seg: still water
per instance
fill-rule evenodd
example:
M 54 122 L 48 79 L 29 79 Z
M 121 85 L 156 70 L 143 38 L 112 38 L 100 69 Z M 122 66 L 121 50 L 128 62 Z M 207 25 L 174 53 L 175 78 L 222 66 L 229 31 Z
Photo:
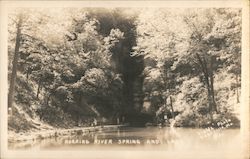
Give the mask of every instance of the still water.
M 28 149 L 51 150 L 82 150 L 80 151 L 89 150 L 130 150 L 134 151 L 139 150 L 158 151 L 177 152 L 207 152 L 217 153 L 217 155 L 235 155 L 236 158 L 240 154 L 241 150 L 240 129 L 226 129 L 222 130 L 216 129 L 213 130 L 205 129 L 177 128 L 170 128 L 166 127 L 162 128 L 155 127 L 139 128 L 134 128 L 124 127 L 116 130 L 104 131 L 93 132 L 85 134 L 58 137 L 54 137 L 49 139 L 43 139 L 9 144 L 9 149 L 20 150 Z

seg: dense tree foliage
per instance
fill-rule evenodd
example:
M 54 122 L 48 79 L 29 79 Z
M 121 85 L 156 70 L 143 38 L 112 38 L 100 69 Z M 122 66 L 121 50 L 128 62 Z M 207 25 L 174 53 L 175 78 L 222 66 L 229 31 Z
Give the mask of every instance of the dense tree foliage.
M 154 109 L 160 114 L 164 113 L 167 114 L 172 113 L 171 118 L 175 118 L 175 111 L 179 114 L 176 118 L 177 125 L 196 126 L 205 125 L 208 123 L 218 121 L 227 116 L 231 116 L 235 121 L 234 111 L 239 102 L 240 74 L 241 42 L 241 20 L 240 16 L 241 12 L 239 10 L 209 9 L 188 9 L 184 10 L 174 10 L 170 11 L 158 10 L 147 10 L 138 21 L 138 34 L 137 45 L 134 49 L 134 56 L 140 55 L 144 55 L 146 65 L 144 71 L 145 79 L 144 86 L 146 95 L 145 100 L 150 102 Z
M 9 78 L 10 82 L 9 95 L 9 105 L 16 116 L 20 107 L 33 118 L 38 117 L 42 121 L 54 126 L 90 125 L 94 118 L 103 123 L 117 123 L 117 119 L 123 122 L 138 123 L 152 122 L 164 123 L 164 119 L 169 118 L 168 122 L 177 126 L 204 126 L 228 117 L 238 124 L 237 111 L 239 105 L 241 64 L 241 12 L 237 9 L 156 9 L 143 9 L 130 11 L 126 9 L 66 9 L 19 10 L 9 15 Z M 10 125 L 16 125 L 13 117 Z

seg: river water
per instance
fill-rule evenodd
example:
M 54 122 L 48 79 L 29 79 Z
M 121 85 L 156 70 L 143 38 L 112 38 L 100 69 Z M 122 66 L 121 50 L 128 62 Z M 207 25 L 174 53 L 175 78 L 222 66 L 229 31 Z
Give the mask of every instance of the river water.
M 49 139 L 45 139 L 35 140 L 9 144 L 9 149 L 16 150 L 38 149 L 41 150 L 79 150 L 83 151 L 94 150 L 134 150 L 132 151 L 141 150 L 156 151 L 177 152 L 175 153 L 181 152 L 198 153 L 196 152 L 216 153 L 216 156 L 229 155 L 234 158 L 239 158 L 241 151 L 241 146 L 240 129 L 202 129 L 180 128 L 170 128 L 166 127 L 162 128 L 156 127 L 138 128 L 134 128 L 127 127 L 123 128 L 120 128 L 116 130 L 92 132 L 87 134 L 75 135 L 59 137 L 54 137 Z

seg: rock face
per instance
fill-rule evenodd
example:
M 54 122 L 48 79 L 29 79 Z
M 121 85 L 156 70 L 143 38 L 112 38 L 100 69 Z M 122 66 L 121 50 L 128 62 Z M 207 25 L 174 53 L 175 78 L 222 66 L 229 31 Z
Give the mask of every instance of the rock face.
M 103 10 L 104 14 L 100 14 L 100 11 L 96 17 L 100 23 L 99 32 L 106 36 L 110 33 L 111 29 L 118 29 L 124 33 L 124 39 L 122 40 L 111 50 L 113 54 L 112 56 L 114 67 L 116 71 L 122 74 L 123 86 L 123 92 L 122 109 L 118 116 L 125 116 L 125 122 L 127 118 L 130 118 L 131 114 L 135 114 L 131 116 L 136 116 L 136 114 L 140 114 L 142 108 L 143 100 L 143 94 L 142 89 L 143 81 L 143 77 L 141 74 L 144 68 L 144 62 L 142 57 L 134 57 L 130 56 L 132 49 L 136 44 L 136 27 L 134 23 L 135 18 L 131 17 L 127 17 L 127 16 L 117 11 L 106 13 L 107 11 Z

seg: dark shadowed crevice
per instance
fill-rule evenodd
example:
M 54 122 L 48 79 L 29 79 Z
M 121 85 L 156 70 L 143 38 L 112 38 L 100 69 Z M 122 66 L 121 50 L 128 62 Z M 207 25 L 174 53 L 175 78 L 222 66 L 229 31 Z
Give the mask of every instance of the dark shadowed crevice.
M 123 86 L 122 92 L 123 94 L 122 104 L 122 108 L 118 114 L 119 117 L 124 117 L 127 122 L 133 123 L 138 120 L 137 118 L 141 111 L 143 100 L 142 86 L 143 84 L 143 78 L 141 74 L 144 68 L 144 62 L 142 57 L 134 57 L 130 56 L 132 49 L 136 44 L 136 27 L 134 22 L 136 17 L 129 17 L 121 12 L 121 10 L 114 10 L 112 11 L 103 9 L 99 9 L 98 11 L 93 13 L 100 24 L 99 33 L 107 37 L 112 29 L 118 29 L 124 33 L 124 39 L 120 41 L 118 45 L 115 46 L 112 50 L 112 59 L 114 63 L 115 69 L 117 72 L 122 74 Z

